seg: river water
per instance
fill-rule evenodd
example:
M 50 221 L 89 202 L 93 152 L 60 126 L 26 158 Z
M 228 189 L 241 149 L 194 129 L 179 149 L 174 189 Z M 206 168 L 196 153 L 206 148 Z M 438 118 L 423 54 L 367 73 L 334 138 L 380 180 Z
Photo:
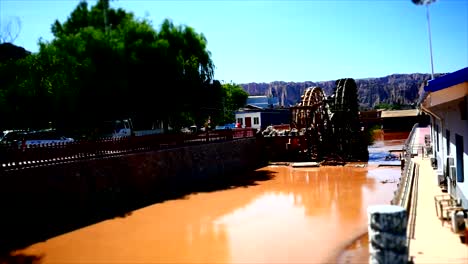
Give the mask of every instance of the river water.
M 250 186 L 217 191 L 195 193 L 181 199 L 169 200 L 136 210 L 125 216 L 104 221 L 35 244 L 14 253 L 37 258 L 42 264 L 51 263 L 314 263 L 345 262 L 364 258 L 366 246 L 362 246 L 362 237 L 367 231 L 367 206 L 375 204 L 388 204 L 392 198 L 400 175 L 400 167 L 378 167 L 379 161 L 385 162 L 383 153 L 400 148 L 408 133 L 401 135 L 379 135 L 374 145 L 370 147 L 370 163 L 352 163 L 345 166 L 310 168 L 299 169 L 286 166 L 268 166 L 257 171 L 270 177 Z

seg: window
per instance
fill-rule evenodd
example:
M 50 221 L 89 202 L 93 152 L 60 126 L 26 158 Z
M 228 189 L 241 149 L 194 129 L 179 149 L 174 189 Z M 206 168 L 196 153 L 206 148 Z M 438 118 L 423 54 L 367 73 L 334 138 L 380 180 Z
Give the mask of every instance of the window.
M 450 132 L 447 128 L 446 130 L 446 140 L 447 156 L 450 155 Z
M 468 105 L 467 98 L 468 98 L 466 95 L 463 100 L 459 102 L 459 106 L 460 118 L 462 120 L 467 120 L 467 109 Z
M 254 117 L 254 125 L 258 125 L 259 123 L 259 117 Z
M 455 137 L 456 157 L 456 171 L 457 181 L 459 182 L 463 182 L 464 180 L 464 168 L 463 157 L 464 149 L 463 136 L 456 134 L 455 133 Z
M 237 123 L 240 123 L 238 124 L 243 125 L 243 118 L 237 118 Z
M 435 127 L 436 135 L 435 133 L 436 145 L 436 149 L 438 153 L 439 151 L 439 127 L 437 124 Z

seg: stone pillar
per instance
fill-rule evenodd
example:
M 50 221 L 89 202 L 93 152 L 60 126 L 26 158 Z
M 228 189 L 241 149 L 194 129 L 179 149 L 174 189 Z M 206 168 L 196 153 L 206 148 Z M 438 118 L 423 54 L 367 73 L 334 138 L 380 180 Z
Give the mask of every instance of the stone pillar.
M 369 251 L 370 255 L 369 259 L 369 263 L 373 264 L 396 263 L 408 263 L 408 249 L 406 232 L 407 228 L 407 218 L 406 211 L 403 207 L 392 205 L 376 205 L 374 206 L 369 206 L 367 210 L 368 214 L 368 223 Z

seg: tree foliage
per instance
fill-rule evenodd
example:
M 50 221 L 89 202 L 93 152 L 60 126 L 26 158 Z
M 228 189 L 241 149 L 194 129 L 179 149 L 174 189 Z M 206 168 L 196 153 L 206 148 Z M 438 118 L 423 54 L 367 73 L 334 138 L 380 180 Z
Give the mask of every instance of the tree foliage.
M 205 36 L 188 26 L 177 26 L 167 19 L 162 22 L 159 30 L 155 30 L 150 21 L 135 18 L 133 14 L 120 9 L 109 8 L 109 0 L 99 0 L 92 8 L 84 1 L 80 2 L 65 22 L 55 21 L 51 27 L 54 38 L 49 42 L 39 40 L 40 52 L 15 61 L 11 60 L 0 63 L 0 76 L 14 76 L 1 80 L 0 85 L 0 109 L 1 127 L 16 128 L 24 127 L 33 128 L 45 127 L 51 123 L 58 128 L 67 131 L 90 130 L 107 120 L 130 117 L 142 127 L 157 121 L 163 121 L 167 126 L 178 127 L 195 123 L 200 125 L 210 115 L 219 122 L 227 121 L 223 109 L 231 111 L 245 102 L 246 94 L 240 87 L 233 84 L 222 85 L 214 79 L 214 67 Z
M 374 105 L 374 109 L 392 110 L 400 110 L 402 109 L 402 105 L 397 103 L 398 104 L 381 103 Z
M 248 93 L 239 85 L 232 83 L 222 84 L 224 94 L 226 99 L 225 100 L 225 110 L 223 113 L 223 120 L 224 124 L 227 123 L 231 123 L 235 121 L 234 111 L 244 106 L 248 97 Z

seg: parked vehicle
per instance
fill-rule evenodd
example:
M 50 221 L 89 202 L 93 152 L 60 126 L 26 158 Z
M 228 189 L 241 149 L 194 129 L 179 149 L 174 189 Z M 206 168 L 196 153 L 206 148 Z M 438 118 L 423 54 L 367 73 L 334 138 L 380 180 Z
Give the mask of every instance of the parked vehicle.
M 146 127 L 149 129 L 140 130 L 136 130 L 131 119 L 121 119 L 112 121 L 108 121 L 104 122 L 103 126 L 99 130 L 99 137 L 104 138 L 115 138 L 133 136 L 142 136 L 155 134 L 159 134 L 163 133 L 163 129 L 161 128 L 150 127 Z
M 232 124 L 227 124 L 219 126 L 217 126 L 216 125 L 215 130 L 219 130 L 234 129 L 236 128 L 236 123 L 230 123 Z
M 130 119 L 123 119 L 125 120 L 120 120 L 108 121 L 104 122 L 102 127 L 99 130 L 99 137 L 106 138 L 113 137 L 111 138 L 127 137 L 132 135 L 132 128 L 133 126 Z
M 1 144 L 5 146 L 14 146 L 19 148 L 23 148 L 30 145 L 46 144 L 57 143 L 66 143 L 73 142 L 74 139 L 60 135 L 56 130 L 52 129 L 45 129 L 47 130 L 29 131 L 25 131 L 21 130 L 17 131 L 8 131 L 8 133 L 4 132 L 4 136 L 1 140 Z
M 6 130 L 2 132 L 1 131 L 2 135 L 0 140 L 0 144 L 4 146 L 7 146 L 13 144 L 18 144 L 16 143 L 22 141 L 25 136 L 27 133 L 27 131 L 21 130 Z
M 61 143 L 65 143 L 74 142 L 74 139 L 59 134 L 56 130 L 52 129 L 46 129 L 48 130 L 43 130 L 35 131 L 27 133 L 24 139 L 24 144 L 29 145 L 42 144 Z

